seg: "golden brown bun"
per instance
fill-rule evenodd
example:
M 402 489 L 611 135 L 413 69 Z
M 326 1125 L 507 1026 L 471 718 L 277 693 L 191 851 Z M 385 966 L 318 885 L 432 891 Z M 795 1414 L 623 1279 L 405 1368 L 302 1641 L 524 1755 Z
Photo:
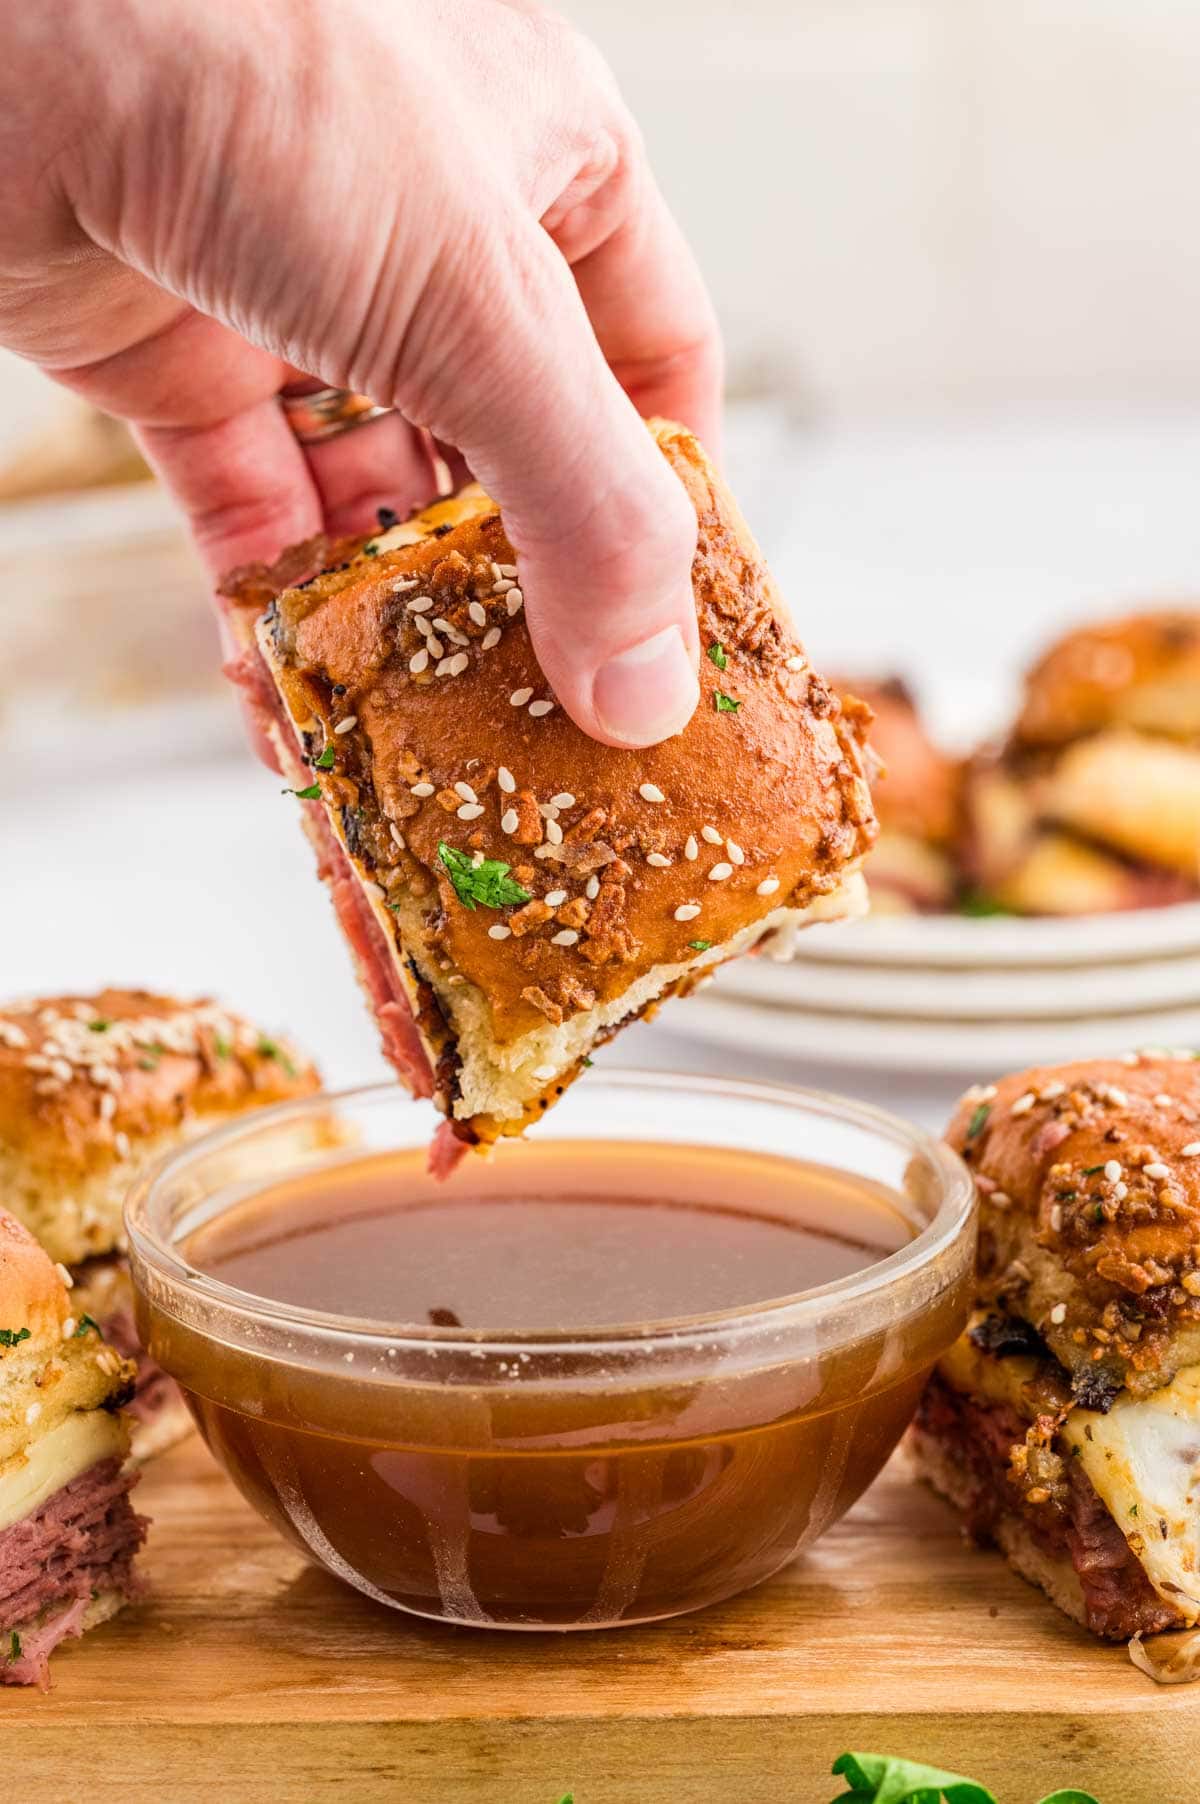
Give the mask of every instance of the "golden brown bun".
M 1074 831 L 1112 847 L 1143 864 L 1178 874 L 1193 889 L 1200 887 L 1200 746 L 1193 748 L 1153 739 L 1138 733 L 1114 730 L 1100 733 L 1066 749 L 1042 789 L 1043 813 Z
M 1200 1361 L 1200 1062 L 1188 1055 L 1145 1054 L 1028 1070 L 966 1094 L 950 1124 L 946 1138 L 975 1171 L 982 1209 L 977 1284 L 980 1298 L 1032 1323 L 1078 1386 L 1096 1377 L 1141 1395 L 1169 1382 L 1179 1368 Z
M 695 505 L 701 532 L 692 576 L 703 644 L 726 662 L 701 658 L 701 705 L 683 733 L 646 751 L 616 750 L 588 739 L 553 700 L 531 649 L 512 550 L 495 504 L 476 486 L 372 540 L 373 552 L 315 544 L 288 555 L 282 571 L 242 573 L 225 585 L 243 632 L 268 593 L 323 558 L 336 567 L 278 595 L 258 633 L 258 646 L 290 714 L 290 731 L 271 723 L 272 744 L 290 777 L 320 784 L 323 820 L 307 823 L 316 840 L 331 828 L 367 895 L 385 957 L 417 1017 L 439 1101 L 472 1140 L 520 1130 L 576 1076 L 589 1049 L 636 1015 L 811 906 L 828 906 L 875 834 L 855 709 L 846 711 L 808 666 L 765 565 L 736 508 L 693 436 L 661 421 L 652 430 Z M 438 854 L 438 843 L 504 863 L 532 900 L 523 905 L 464 907 Z M 378 961 L 358 935 L 360 971 L 379 1008 Z M 737 705 L 718 711 L 718 691 Z
M 1151 734 L 1191 740 L 1200 737 L 1200 609 L 1177 608 L 1139 614 L 1086 626 L 1067 635 L 1044 654 L 1026 678 L 1024 701 L 1015 730 L 1014 743 L 1021 747 L 1054 747 L 1108 726 L 1130 726 Z
M 958 833 L 962 771 L 960 763 L 942 752 L 932 741 L 919 714 L 916 701 L 902 679 L 874 680 L 831 678 L 838 691 L 849 691 L 870 708 L 872 717 L 868 737 L 869 748 L 881 760 L 882 768 L 870 785 L 882 832 L 898 833 L 942 847 L 952 844 Z
M 127 1398 L 133 1383 L 133 1367 L 103 1342 L 97 1331 L 76 1317 L 63 1276 L 25 1228 L 8 1213 L 0 1210 L 0 1328 L 5 1345 L 0 1346 L 0 1467 L 73 1412 L 115 1406 Z
M 294 1047 L 210 1002 L 187 1003 L 141 991 L 108 989 L 93 995 L 40 999 L 0 1009 L 0 1198 L 38 1237 L 53 1258 L 71 1266 L 121 1244 L 124 1197 L 134 1177 L 185 1138 L 253 1108 L 312 1092 L 320 1086 L 316 1070 Z

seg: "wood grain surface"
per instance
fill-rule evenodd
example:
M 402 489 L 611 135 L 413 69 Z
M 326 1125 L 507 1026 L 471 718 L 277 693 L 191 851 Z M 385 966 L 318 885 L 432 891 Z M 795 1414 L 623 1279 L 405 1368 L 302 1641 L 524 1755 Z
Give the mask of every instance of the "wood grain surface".
M 111 1789 L 123 1804 L 553 1804 L 569 1789 L 578 1804 L 827 1804 L 839 1787 L 827 1770 L 845 1747 L 908 1754 L 984 1780 L 1006 1804 L 1030 1804 L 1055 1785 L 1081 1785 L 1107 1804 L 1192 1804 L 1200 1794 L 1200 1687 L 1158 1688 L 1132 1668 L 1123 1649 L 1094 1644 L 991 1555 L 966 1549 L 946 1508 L 910 1481 L 901 1458 L 818 1548 L 753 1594 L 669 1624 L 588 1635 L 507 1634 L 440 1628 L 374 1606 L 292 1552 L 248 1509 L 194 1438 L 147 1471 L 137 1501 L 155 1519 L 146 1557 L 150 1598 L 56 1657 L 52 1692 L 0 1692 L 0 1745 L 9 1793 L 25 1804 L 76 1804 Z

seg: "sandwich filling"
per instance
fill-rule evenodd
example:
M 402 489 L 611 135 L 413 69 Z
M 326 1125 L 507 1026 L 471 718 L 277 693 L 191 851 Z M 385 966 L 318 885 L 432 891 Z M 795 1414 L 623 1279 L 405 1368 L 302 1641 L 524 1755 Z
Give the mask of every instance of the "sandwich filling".
M 1046 1587 L 1095 1633 L 1115 1639 L 1200 1623 L 1200 1367 L 1185 1368 L 1167 1385 L 1145 1398 L 1122 1392 L 1104 1410 L 1075 1404 L 1067 1376 L 1024 1324 L 1011 1324 L 1007 1341 L 998 1317 L 980 1317 L 940 1364 L 922 1399 L 912 1437 L 916 1459 L 925 1476 L 965 1513 L 970 1531 L 981 1540 L 1000 1542 L 1019 1569 Z

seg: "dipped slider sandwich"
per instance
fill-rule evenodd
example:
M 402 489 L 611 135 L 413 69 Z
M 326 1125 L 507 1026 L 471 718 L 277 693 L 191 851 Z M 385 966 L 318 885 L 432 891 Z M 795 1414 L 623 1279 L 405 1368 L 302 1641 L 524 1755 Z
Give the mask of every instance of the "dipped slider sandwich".
M 1028 1071 L 966 1095 L 947 1136 L 975 1172 L 981 1213 L 977 1310 L 968 1331 L 937 1366 L 919 1407 L 911 1442 L 919 1471 L 962 1512 L 973 1535 L 998 1543 L 1016 1569 L 1097 1635 L 1120 1640 L 1200 1623 L 1200 1063 L 1187 1055 L 1149 1054 Z
M 128 1495 L 137 1475 L 125 1464 L 130 1433 L 120 1408 L 132 1392 L 134 1367 L 104 1342 L 93 1322 L 76 1315 L 61 1277 L 44 1251 L 12 1216 L 0 1210 L 0 1680 L 10 1684 L 47 1683 L 47 1659 L 59 1642 L 108 1620 L 137 1590 L 133 1564 L 147 1525 L 133 1512 Z
M 0 1206 L 7 1208 L 34 1234 L 73 1287 L 72 1310 L 79 1319 L 91 1319 L 121 1353 L 136 1361 L 136 1384 L 131 1400 L 138 1459 L 159 1451 L 185 1433 L 191 1421 L 175 1387 L 138 1346 L 121 1216 L 128 1189 L 141 1172 L 184 1141 L 261 1106 L 314 1092 L 320 1085 L 316 1070 L 294 1047 L 211 1002 L 187 1003 L 141 991 L 110 988 L 94 995 L 38 999 L 0 1009 Z
M 944 912 L 954 907 L 959 884 L 954 854 L 958 835 L 961 767 L 934 743 L 923 722 L 914 695 L 901 677 L 874 680 L 834 679 L 838 689 L 846 688 L 870 709 L 869 747 L 882 764 L 870 784 L 881 831 L 865 868 L 874 913 Z
M 1139 614 L 1078 629 L 1050 648 L 1028 675 L 1018 721 L 1003 752 L 983 752 L 972 762 L 966 786 L 967 824 L 964 859 L 969 878 L 1003 907 L 1020 913 L 1071 914 L 1164 905 L 1200 895 L 1200 611 L 1176 609 Z
M 240 571 L 223 585 L 244 655 L 233 674 L 249 688 L 280 767 L 293 788 L 391 1060 L 415 1094 L 434 1097 L 451 1122 L 440 1151 L 520 1133 L 565 1091 L 596 1046 L 670 995 L 685 993 L 719 964 L 783 932 L 860 907 L 859 863 L 875 832 L 856 716 L 809 667 L 753 539 L 695 438 L 664 421 L 650 429 L 694 504 L 701 528 L 692 578 L 703 643 L 701 705 L 683 733 L 649 750 L 617 750 L 593 742 L 563 714 L 537 665 L 526 626 L 516 558 L 495 503 L 476 485 L 367 540 L 298 546 L 274 567 Z

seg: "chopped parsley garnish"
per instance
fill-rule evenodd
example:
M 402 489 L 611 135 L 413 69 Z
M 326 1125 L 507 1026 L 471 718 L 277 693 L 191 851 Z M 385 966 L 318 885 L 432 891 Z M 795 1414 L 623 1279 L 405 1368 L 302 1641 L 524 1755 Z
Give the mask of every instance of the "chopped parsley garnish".
M 967 1141 L 974 1141 L 982 1131 L 989 1117 L 991 1110 L 991 1103 L 980 1103 L 975 1109 L 971 1117 L 967 1128 L 966 1137 Z
M 1006 915 L 1012 912 L 1001 904 L 998 900 L 982 891 L 966 893 L 958 902 L 958 912 L 966 917 L 982 918 Z
M 714 693 L 714 703 L 717 713 L 736 713 L 740 708 L 742 703 L 717 689 Z
M 0 1347 L 11 1348 L 31 1337 L 31 1332 L 26 1326 L 19 1329 L 0 1329 Z
M 285 788 L 281 793 L 294 795 L 297 799 L 311 800 L 320 798 L 322 792 L 319 783 L 315 782 L 308 786 L 298 789 Z
M 164 1055 L 165 1049 L 160 1043 L 152 1043 L 143 1049 L 142 1055 L 138 1061 L 139 1068 L 148 1071 L 155 1070 Z
M 1128 1512 L 1130 1516 L 1138 1516 L 1138 1505 L 1136 1502 L 1131 1505 Z
M 362 548 L 364 555 L 371 556 L 377 555 L 379 549 L 378 544 L 374 541 L 368 541 Z
M 582 1065 L 586 1068 L 591 1068 L 595 1062 L 588 1056 L 584 1055 L 581 1061 Z
M 1062 1201 L 1076 1200 L 1077 1192 L 1073 1190 L 1060 1190 L 1055 1193 L 1057 1200 Z
M 80 1316 L 75 1332 L 75 1338 L 81 1338 L 90 1331 L 100 1335 L 101 1331 L 98 1323 L 89 1314 L 85 1313 Z
M 273 1060 L 279 1063 L 289 1077 L 295 1078 L 297 1074 L 295 1065 L 279 1045 L 268 1038 L 263 1037 L 258 1040 L 257 1049 L 259 1056 Z
M 690 948 L 701 952 L 706 951 L 711 948 L 712 941 L 699 939 L 688 942 Z
M 20 1634 L 14 1629 L 10 1634 L 9 1653 L 9 1660 L 12 1664 L 22 1657 L 22 1643 Z
M 1104 1164 L 1098 1164 L 1088 1168 L 1083 1168 L 1081 1176 L 1087 1177 L 1098 1174 L 1104 1171 Z
M 1092 1211 L 1092 1218 L 1095 1223 L 1101 1222 L 1104 1218 L 1103 1206 L 1100 1203 L 1096 1203 Z
M 464 906 L 473 911 L 478 904 L 495 909 L 529 902 L 532 895 L 509 875 L 511 866 L 504 862 L 487 859 L 476 865 L 470 855 L 439 840 L 438 854 L 458 898 Z
M 329 770 L 333 768 L 335 760 L 335 750 L 331 741 L 314 762 L 314 767 L 323 770 Z
M 223 1036 L 217 1033 L 214 1037 L 214 1049 L 218 1058 L 225 1061 L 232 1055 L 232 1044 Z
M 106 1019 L 98 1018 L 91 1021 L 87 1024 L 90 1032 L 99 1033 L 105 1032 L 111 1027 L 112 1023 Z
M 718 641 L 708 647 L 707 656 L 717 668 L 722 670 L 726 669 L 728 661 L 724 648 Z

